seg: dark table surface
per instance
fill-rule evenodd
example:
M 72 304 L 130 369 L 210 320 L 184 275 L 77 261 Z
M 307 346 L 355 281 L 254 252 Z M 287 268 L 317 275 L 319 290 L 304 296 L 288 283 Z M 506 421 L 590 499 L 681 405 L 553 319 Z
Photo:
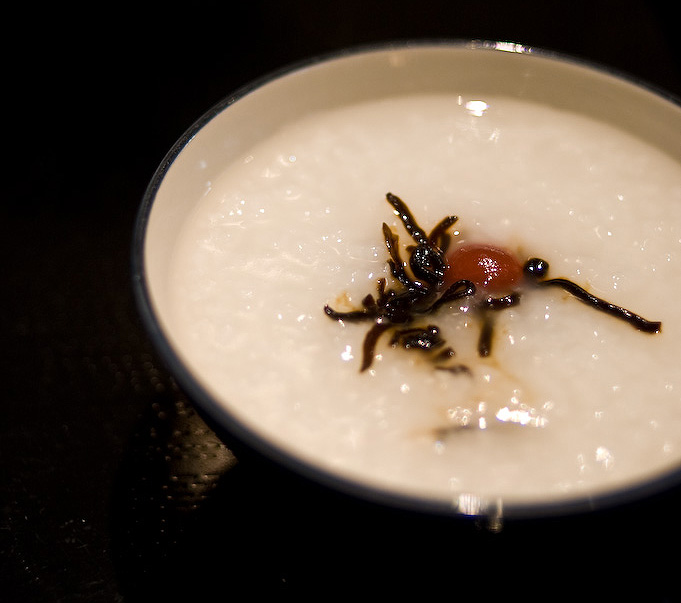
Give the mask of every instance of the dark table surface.
M 437 38 L 505 40 L 550 49 L 606 65 L 681 96 L 681 65 L 673 3 L 599 2 L 402 1 L 270 2 L 256 0 L 237 10 L 215 3 L 144 6 L 104 5 L 71 13 L 61 3 L 42 11 L 30 7 L 5 20 L 6 33 L 17 32 L 16 40 L 4 35 L 4 145 L 10 156 L 0 213 L 2 256 L 0 434 L 0 601 L 157 601 L 219 599 L 246 600 L 259 593 L 267 600 L 326 600 L 330 594 L 404 593 L 453 597 L 472 594 L 489 601 L 494 593 L 551 601 L 550 592 L 601 593 L 613 600 L 674 601 L 681 597 L 678 570 L 681 494 L 678 488 L 620 507 L 572 517 L 509 523 L 495 534 L 471 522 L 420 517 L 345 500 L 251 460 L 239 458 L 205 424 L 162 365 L 139 320 L 131 290 L 130 249 L 135 216 L 146 185 L 167 150 L 202 113 L 239 86 L 291 62 L 345 47 L 390 40 Z

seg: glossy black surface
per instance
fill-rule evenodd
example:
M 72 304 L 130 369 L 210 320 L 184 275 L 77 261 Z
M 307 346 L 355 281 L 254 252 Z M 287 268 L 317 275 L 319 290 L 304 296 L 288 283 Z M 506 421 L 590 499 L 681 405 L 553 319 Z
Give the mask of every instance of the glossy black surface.
M 5 46 L 3 143 L 10 155 L 0 213 L 2 259 L 0 453 L 0 602 L 213 600 L 248 600 L 243 591 L 273 600 L 327 599 L 329 594 L 416 592 L 441 597 L 519 593 L 527 600 L 547 600 L 547 588 L 578 594 L 599 591 L 613 600 L 676 601 L 681 595 L 677 574 L 681 488 L 623 507 L 570 518 L 508 523 L 497 534 L 473 522 L 420 517 L 345 500 L 241 455 L 239 460 L 196 413 L 165 370 L 142 327 L 132 298 L 129 261 L 134 218 L 146 185 L 168 149 L 203 112 L 241 85 L 294 61 L 349 46 L 409 38 L 500 39 L 555 50 L 609 66 L 681 95 L 681 69 L 674 12 L 662 3 L 582 2 L 356 2 L 255 2 L 238 11 L 207 2 L 149 11 L 117 4 L 95 12 L 66 12 L 64 7 L 22 10 L 5 25 L 20 35 Z

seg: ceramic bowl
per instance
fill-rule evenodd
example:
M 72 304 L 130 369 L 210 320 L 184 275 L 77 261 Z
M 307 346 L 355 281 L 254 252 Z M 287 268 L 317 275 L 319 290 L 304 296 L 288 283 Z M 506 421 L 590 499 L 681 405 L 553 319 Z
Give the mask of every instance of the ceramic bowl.
M 572 59 L 515 44 L 478 42 L 422 42 L 356 49 L 314 59 L 268 76 L 228 96 L 196 121 L 171 149 L 155 173 L 142 202 L 134 239 L 134 284 L 141 315 L 155 346 L 177 380 L 215 430 L 291 471 L 343 493 L 389 506 L 456 515 L 536 516 L 596 508 L 647 495 L 677 481 L 681 454 L 669 453 L 668 461 L 629 481 L 600 489 L 571 489 L 554 498 L 489 496 L 452 486 L 450 496 L 435 496 L 427 489 L 403 489 L 336 468 L 335 464 L 315 457 L 314 451 L 298 449 L 296 436 L 274 436 L 281 430 L 260 425 L 257 416 L 244 415 L 240 405 L 248 403 L 225 394 L 180 334 L 172 282 L 178 242 L 189 218 L 229 165 L 242 164 L 251 151 L 288 126 L 312 116 L 360 104 L 419 95 L 446 95 L 483 104 L 467 106 L 474 120 L 475 107 L 484 112 L 485 99 L 502 96 L 554 110 L 576 114 L 621 131 L 681 164 L 681 110 L 674 99 L 621 75 Z M 268 378 L 245 348 L 224 362 L 227 379 L 250 373 L 255 381 Z M 386 265 L 379 223 L 371 222 L 378 265 Z M 301 378 L 290 372 L 279 378 L 281 404 L 288 404 L 286 381 Z M 297 412 L 285 412 L 287 424 L 311 420 Z M 330 320 L 322 326 L 332 339 L 338 326 Z M 361 220 L 364 200 L 349 209 Z M 262 278 L 262 265 L 253 267 L 253 278 Z M 319 299 L 320 321 L 328 320 L 320 311 L 325 300 Z M 330 301 L 341 291 L 329 288 Z M 681 441 L 667 444 L 681 449 Z M 518 185 L 510 182 L 501 189 Z

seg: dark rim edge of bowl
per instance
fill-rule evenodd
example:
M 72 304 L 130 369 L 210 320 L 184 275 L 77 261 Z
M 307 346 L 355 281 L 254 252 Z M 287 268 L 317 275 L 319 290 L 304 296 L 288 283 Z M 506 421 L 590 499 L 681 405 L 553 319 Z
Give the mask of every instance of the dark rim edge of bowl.
M 258 455 L 266 461 L 335 492 L 388 508 L 438 516 L 489 519 L 498 515 L 505 520 L 518 520 L 573 516 L 618 507 L 660 494 L 681 483 L 681 467 L 671 470 L 643 482 L 595 495 L 577 495 L 539 503 L 515 503 L 484 506 L 476 513 L 467 514 L 451 502 L 398 493 L 337 475 L 303 460 L 269 442 L 256 432 L 245 426 L 213 398 L 190 373 L 172 347 L 155 314 L 147 285 L 144 252 L 147 226 L 156 195 L 165 176 L 180 153 L 206 124 L 231 105 L 266 84 L 290 74 L 329 61 L 366 53 L 429 47 L 485 49 L 495 51 L 507 51 L 498 45 L 511 45 L 518 54 L 532 54 L 569 63 L 609 75 L 644 89 L 680 107 L 681 100 L 668 91 L 612 67 L 557 51 L 511 43 L 482 40 L 435 39 L 407 39 L 354 46 L 318 55 L 291 63 L 251 81 L 227 96 L 210 108 L 189 127 L 164 156 L 145 191 L 134 222 L 130 262 L 134 300 L 143 326 L 160 358 L 199 414 L 220 437 Z

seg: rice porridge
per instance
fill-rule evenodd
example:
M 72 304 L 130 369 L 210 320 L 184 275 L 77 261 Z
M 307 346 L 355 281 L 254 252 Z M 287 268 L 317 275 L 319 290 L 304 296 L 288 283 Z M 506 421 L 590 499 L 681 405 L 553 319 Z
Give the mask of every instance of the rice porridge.
M 467 495 L 529 502 L 603 492 L 669 469 L 681 462 L 681 321 L 677 302 L 681 293 L 681 166 L 675 159 L 627 133 L 580 115 L 506 97 L 467 98 L 447 94 L 404 96 L 338 108 L 291 123 L 229 165 L 219 179 L 209 182 L 184 228 L 172 260 L 171 293 L 179 347 L 191 371 L 246 425 L 296 456 L 335 473 L 393 491 L 454 501 Z M 361 307 L 366 294 L 376 295 L 378 279 L 393 284 L 382 224 L 398 235 L 402 257 L 408 257 L 409 234 L 385 198 L 388 191 L 402 198 L 426 231 L 452 213 L 459 218 L 450 230 L 453 247 L 471 242 L 498 245 L 523 261 L 536 256 L 549 262 L 551 276 L 568 278 L 593 294 L 662 324 L 661 333 L 644 333 L 575 299 L 561 289 L 518 286 L 520 302 L 495 314 L 492 354 L 482 358 L 477 350 L 481 323 L 464 298 L 446 305 L 414 324 L 435 324 L 465 372 L 435 370 L 422 352 L 391 345 L 389 335 L 378 338 L 369 369 L 360 371 L 364 338 L 372 322 L 336 321 L 324 313 L 325 304 L 344 312 Z

